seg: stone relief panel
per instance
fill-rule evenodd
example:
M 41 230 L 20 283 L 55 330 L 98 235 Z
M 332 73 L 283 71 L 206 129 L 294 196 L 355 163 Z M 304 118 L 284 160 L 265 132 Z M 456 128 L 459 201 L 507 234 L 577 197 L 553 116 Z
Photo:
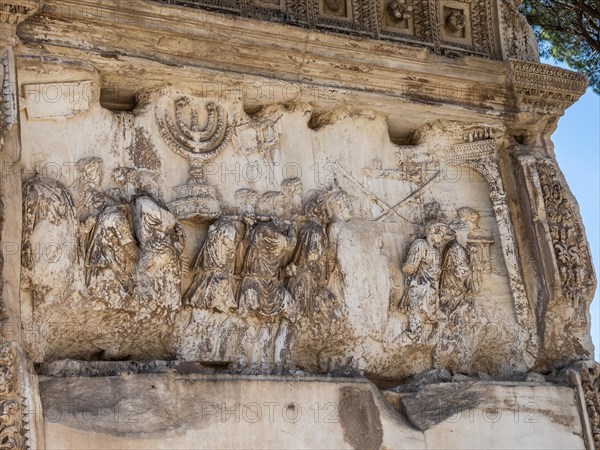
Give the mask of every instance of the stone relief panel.
M 451 123 L 435 123 L 414 131 L 408 146 L 391 143 L 384 117 L 346 107 L 316 112 L 306 104 L 269 105 L 249 116 L 240 101 L 205 98 L 188 91 L 166 88 L 140 94 L 141 102 L 133 113 L 113 113 L 93 104 L 88 112 L 60 123 L 65 133 L 52 136 L 52 166 L 62 170 L 50 171 L 47 143 L 25 137 L 24 148 L 22 289 L 23 313 L 28 331 L 27 350 L 35 363 L 63 359 L 175 359 L 197 362 L 207 369 L 247 373 L 371 373 L 384 377 L 403 377 L 434 367 L 499 374 L 530 368 L 535 360 L 535 333 L 522 283 L 512 228 L 497 162 L 494 131 L 486 126 Z M 89 129 L 90 139 L 76 144 L 65 138 L 72 129 Z M 25 121 L 26 136 L 42 132 L 50 125 L 42 121 Z

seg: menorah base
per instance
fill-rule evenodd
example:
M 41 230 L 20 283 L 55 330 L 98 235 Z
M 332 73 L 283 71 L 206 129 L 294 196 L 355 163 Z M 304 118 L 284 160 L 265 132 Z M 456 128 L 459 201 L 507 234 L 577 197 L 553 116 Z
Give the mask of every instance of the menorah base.
M 218 199 L 218 191 L 216 187 L 192 181 L 187 184 L 174 188 L 178 193 L 177 199 L 170 203 L 169 207 L 179 220 L 188 220 L 198 222 L 207 222 L 215 220 L 221 215 L 221 203 Z

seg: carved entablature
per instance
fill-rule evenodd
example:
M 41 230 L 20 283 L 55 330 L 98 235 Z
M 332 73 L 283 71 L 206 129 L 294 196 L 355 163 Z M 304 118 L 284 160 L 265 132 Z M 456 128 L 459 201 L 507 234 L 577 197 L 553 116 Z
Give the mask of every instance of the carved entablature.
M 244 2 L 217 0 L 197 0 L 189 1 L 167 0 L 157 0 L 165 4 L 206 8 L 237 13 L 247 17 L 276 19 L 288 23 L 323 30 L 329 30 L 381 39 L 405 42 L 411 44 L 417 43 L 429 47 L 433 52 L 454 56 L 465 54 L 476 55 L 496 59 L 500 57 L 493 22 L 495 3 L 491 0 L 475 2 L 463 0 L 316 0 L 257 0 Z
M 587 85 L 587 80 L 584 75 L 557 67 L 525 61 L 511 60 L 507 63 L 509 67 L 508 82 L 513 91 L 519 111 L 541 111 L 553 114 L 560 114 L 571 105 L 585 92 Z

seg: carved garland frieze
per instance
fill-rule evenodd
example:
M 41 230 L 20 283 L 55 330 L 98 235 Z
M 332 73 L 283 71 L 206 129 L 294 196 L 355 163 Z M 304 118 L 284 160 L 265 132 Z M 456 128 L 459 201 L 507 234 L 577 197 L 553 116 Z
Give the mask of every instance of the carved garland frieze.
M 14 342 L 6 341 L 0 344 L 0 448 L 5 449 L 25 449 L 29 448 L 27 444 L 27 436 L 25 410 L 21 393 L 20 378 L 16 346 Z

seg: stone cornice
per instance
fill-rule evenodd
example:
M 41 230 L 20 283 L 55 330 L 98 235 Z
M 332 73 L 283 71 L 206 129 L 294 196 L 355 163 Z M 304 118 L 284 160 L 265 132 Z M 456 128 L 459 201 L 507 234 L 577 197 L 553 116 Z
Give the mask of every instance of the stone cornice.
M 18 41 L 15 35 L 16 26 L 39 11 L 43 4 L 43 0 L 0 0 L 0 45 L 15 45 Z
M 587 78 L 583 75 L 557 67 L 523 61 L 509 60 L 507 64 L 509 81 L 516 97 L 516 105 L 520 112 L 539 111 L 551 114 L 559 114 L 574 103 L 585 92 L 587 85 Z
M 545 65 L 522 61 L 497 61 L 476 57 L 449 58 L 433 54 L 426 49 L 362 38 L 338 35 L 200 10 L 166 7 L 150 1 L 124 2 L 81 0 L 47 0 L 40 14 L 19 27 L 19 35 L 25 43 L 42 43 L 48 51 L 75 58 L 83 50 L 91 62 L 94 54 L 105 60 L 109 57 L 116 64 L 122 59 L 139 58 L 171 66 L 197 68 L 242 76 L 264 77 L 295 83 L 309 83 L 330 89 L 343 89 L 433 105 L 443 104 L 486 114 L 515 114 L 525 112 L 531 115 L 551 113 L 558 116 L 584 92 L 584 78 L 571 72 Z M 551 92 L 555 98 L 551 107 L 534 101 L 537 92 Z

